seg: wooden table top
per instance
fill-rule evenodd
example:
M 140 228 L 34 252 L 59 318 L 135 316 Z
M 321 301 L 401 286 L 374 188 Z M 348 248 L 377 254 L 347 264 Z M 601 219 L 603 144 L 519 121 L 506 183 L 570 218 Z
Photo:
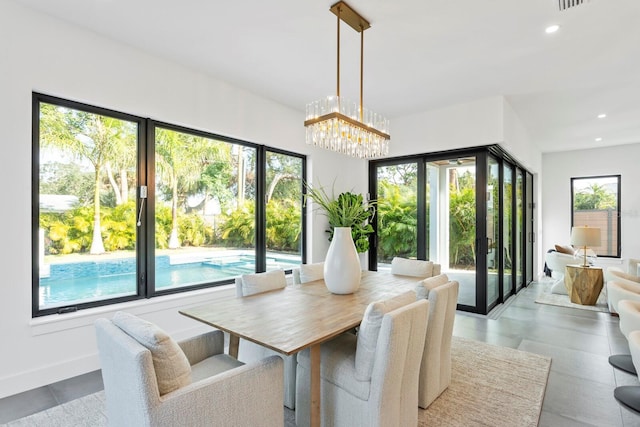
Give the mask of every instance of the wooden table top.
M 215 302 L 178 311 L 184 315 L 240 337 L 257 343 L 286 355 L 291 355 L 311 346 L 332 338 L 360 324 L 365 310 L 369 303 L 390 298 L 403 292 L 414 289 L 420 278 L 365 271 L 362 275 L 360 288 L 354 294 L 340 295 L 329 293 L 323 280 L 316 281 L 245 297 L 235 297 L 235 289 L 223 293 Z

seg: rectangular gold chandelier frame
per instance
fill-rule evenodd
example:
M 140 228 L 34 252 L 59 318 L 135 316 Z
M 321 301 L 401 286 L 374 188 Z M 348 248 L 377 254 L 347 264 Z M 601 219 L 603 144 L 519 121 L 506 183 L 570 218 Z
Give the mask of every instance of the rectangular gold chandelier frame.
M 388 152 L 388 142 L 390 135 L 385 132 L 389 122 L 379 115 L 367 113 L 366 122 L 363 104 L 364 31 L 371 26 L 369 22 L 342 0 L 331 6 L 330 11 L 336 15 L 337 19 L 337 67 L 336 78 L 337 84 L 335 102 L 331 108 L 316 108 L 312 114 L 308 113 L 304 125 L 309 128 L 314 128 L 313 132 L 320 132 L 321 138 L 325 138 L 324 143 L 318 144 L 333 149 L 340 146 L 343 148 L 335 151 L 353 151 L 353 147 L 349 150 L 344 150 L 344 140 L 342 143 L 335 139 L 328 145 L 326 139 L 330 129 L 335 132 L 336 126 L 349 126 L 353 129 L 349 133 L 354 132 L 358 135 L 362 135 L 364 139 L 358 136 L 356 143 L 361 146 L 365 141 L 370 145 L 368 153 L 364 157 L 376 156 Z M 343 109 L 349 109 L 340 96 L 340 22 L 343 21 L 361 35 L 360 46 L 360 96 L 357 117 L 344 114 Z M 378 129 L 376 125 L 380 119 L 384 123 L 383 127 L 385 131 Z M 371 116 L 375 116 L 375 120 L 371 120 Z M 314 139 L 313 144 L 318 145 Z M 350 114 L 354 112 L 353 107 Z M 306 143 L 310 143 L 309 138 Z

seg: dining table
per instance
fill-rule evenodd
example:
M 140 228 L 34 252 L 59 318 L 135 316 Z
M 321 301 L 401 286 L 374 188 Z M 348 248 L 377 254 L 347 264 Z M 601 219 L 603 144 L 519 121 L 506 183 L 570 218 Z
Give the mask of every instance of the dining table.
M 228 333 L 229 337 L 229 355 L 237 358 L 240 338 L 262 345 L 284 355 L 292 355 L 308 348 L 310 352 L 310 426 L 320 426 L 320 348 L 321 344 L 359 325 L 369 304 L 375 301 L 385 300 L 407 291 L 413 290 L 421 278 L 393 274 L 386 272 L 362 271 L 360 287 L 352 294 L 333 294 L 327 288 L 323 279 L 299 285 L 289 285 L 283 288 L 243 297 L 236 296 L 234 288 L 225 290 L 212 302 L 179 310 L 181 314 Z

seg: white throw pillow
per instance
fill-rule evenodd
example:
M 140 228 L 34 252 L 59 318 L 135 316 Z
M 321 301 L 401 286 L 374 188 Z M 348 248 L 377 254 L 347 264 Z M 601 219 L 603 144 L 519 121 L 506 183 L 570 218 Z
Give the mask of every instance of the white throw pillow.
M 356 379 L 360 381 L 369 381 L 372 373 L 376 348 L 383 318 L 385 314 L 416 301 L 416 294 L 412 291 L 408 291 L 404 293 L 387 300 L 374 302 L 368 305 L 359 329 L 357 337 L 357 343 L 355 359 L 355 366 L 356 370 L 355 375 Z
M 319 263 L 307 264 L 301 264 L 299 269 L 300 277 L 300 282 L 301 284 L 313 281 L 320 280 L 324 278 L 324 261 Z
M 286 287 L 286 278 L 283 270 L 275 270 L 267 272 L 243 275 L 241 276 L 242 284 L 242 296 L 248 296 L 276 289 L 280 289 Z
M 186 356 L 178 344 L 158 326 L 126 312 L 117 311 L 112 319 L 113 323 L 151 352 L 160 396 L 183 387 L 191 383 L 191 367 Z
M 429 291 L 437 287 L 445 284 L 449 282 L 448 276 L 445 274 L 440 274 L 440 275 L 428 278 L 419 282 L 416 286 L 415 291 L 418 299 L 428 299 L 429 295 Z
M 409 259 L 398 257 L 393 257 L 391 265 L 391 273 L 394 274 L 402 275 L 425 278 L 433 276 L 433 262 L 431 261 Z

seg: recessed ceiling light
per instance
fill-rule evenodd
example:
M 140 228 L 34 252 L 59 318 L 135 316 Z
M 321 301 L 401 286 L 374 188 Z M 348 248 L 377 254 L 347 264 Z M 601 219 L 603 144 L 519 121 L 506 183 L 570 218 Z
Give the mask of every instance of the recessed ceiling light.
M 547 34 L 551 34 L 556 32 L 559 30 L 560 26 L 558 25 L 551 25 L 545 29 L 545 31 Z
M 596 140 L 594 141 L 598 142 L 602 141 L 603 138 L 599 137 L 598 137 L 594 139 Z
M 607 115 L 603 113 L 601 114 L 600 114 L 596 117 L 600 119 L 607 117 Z

